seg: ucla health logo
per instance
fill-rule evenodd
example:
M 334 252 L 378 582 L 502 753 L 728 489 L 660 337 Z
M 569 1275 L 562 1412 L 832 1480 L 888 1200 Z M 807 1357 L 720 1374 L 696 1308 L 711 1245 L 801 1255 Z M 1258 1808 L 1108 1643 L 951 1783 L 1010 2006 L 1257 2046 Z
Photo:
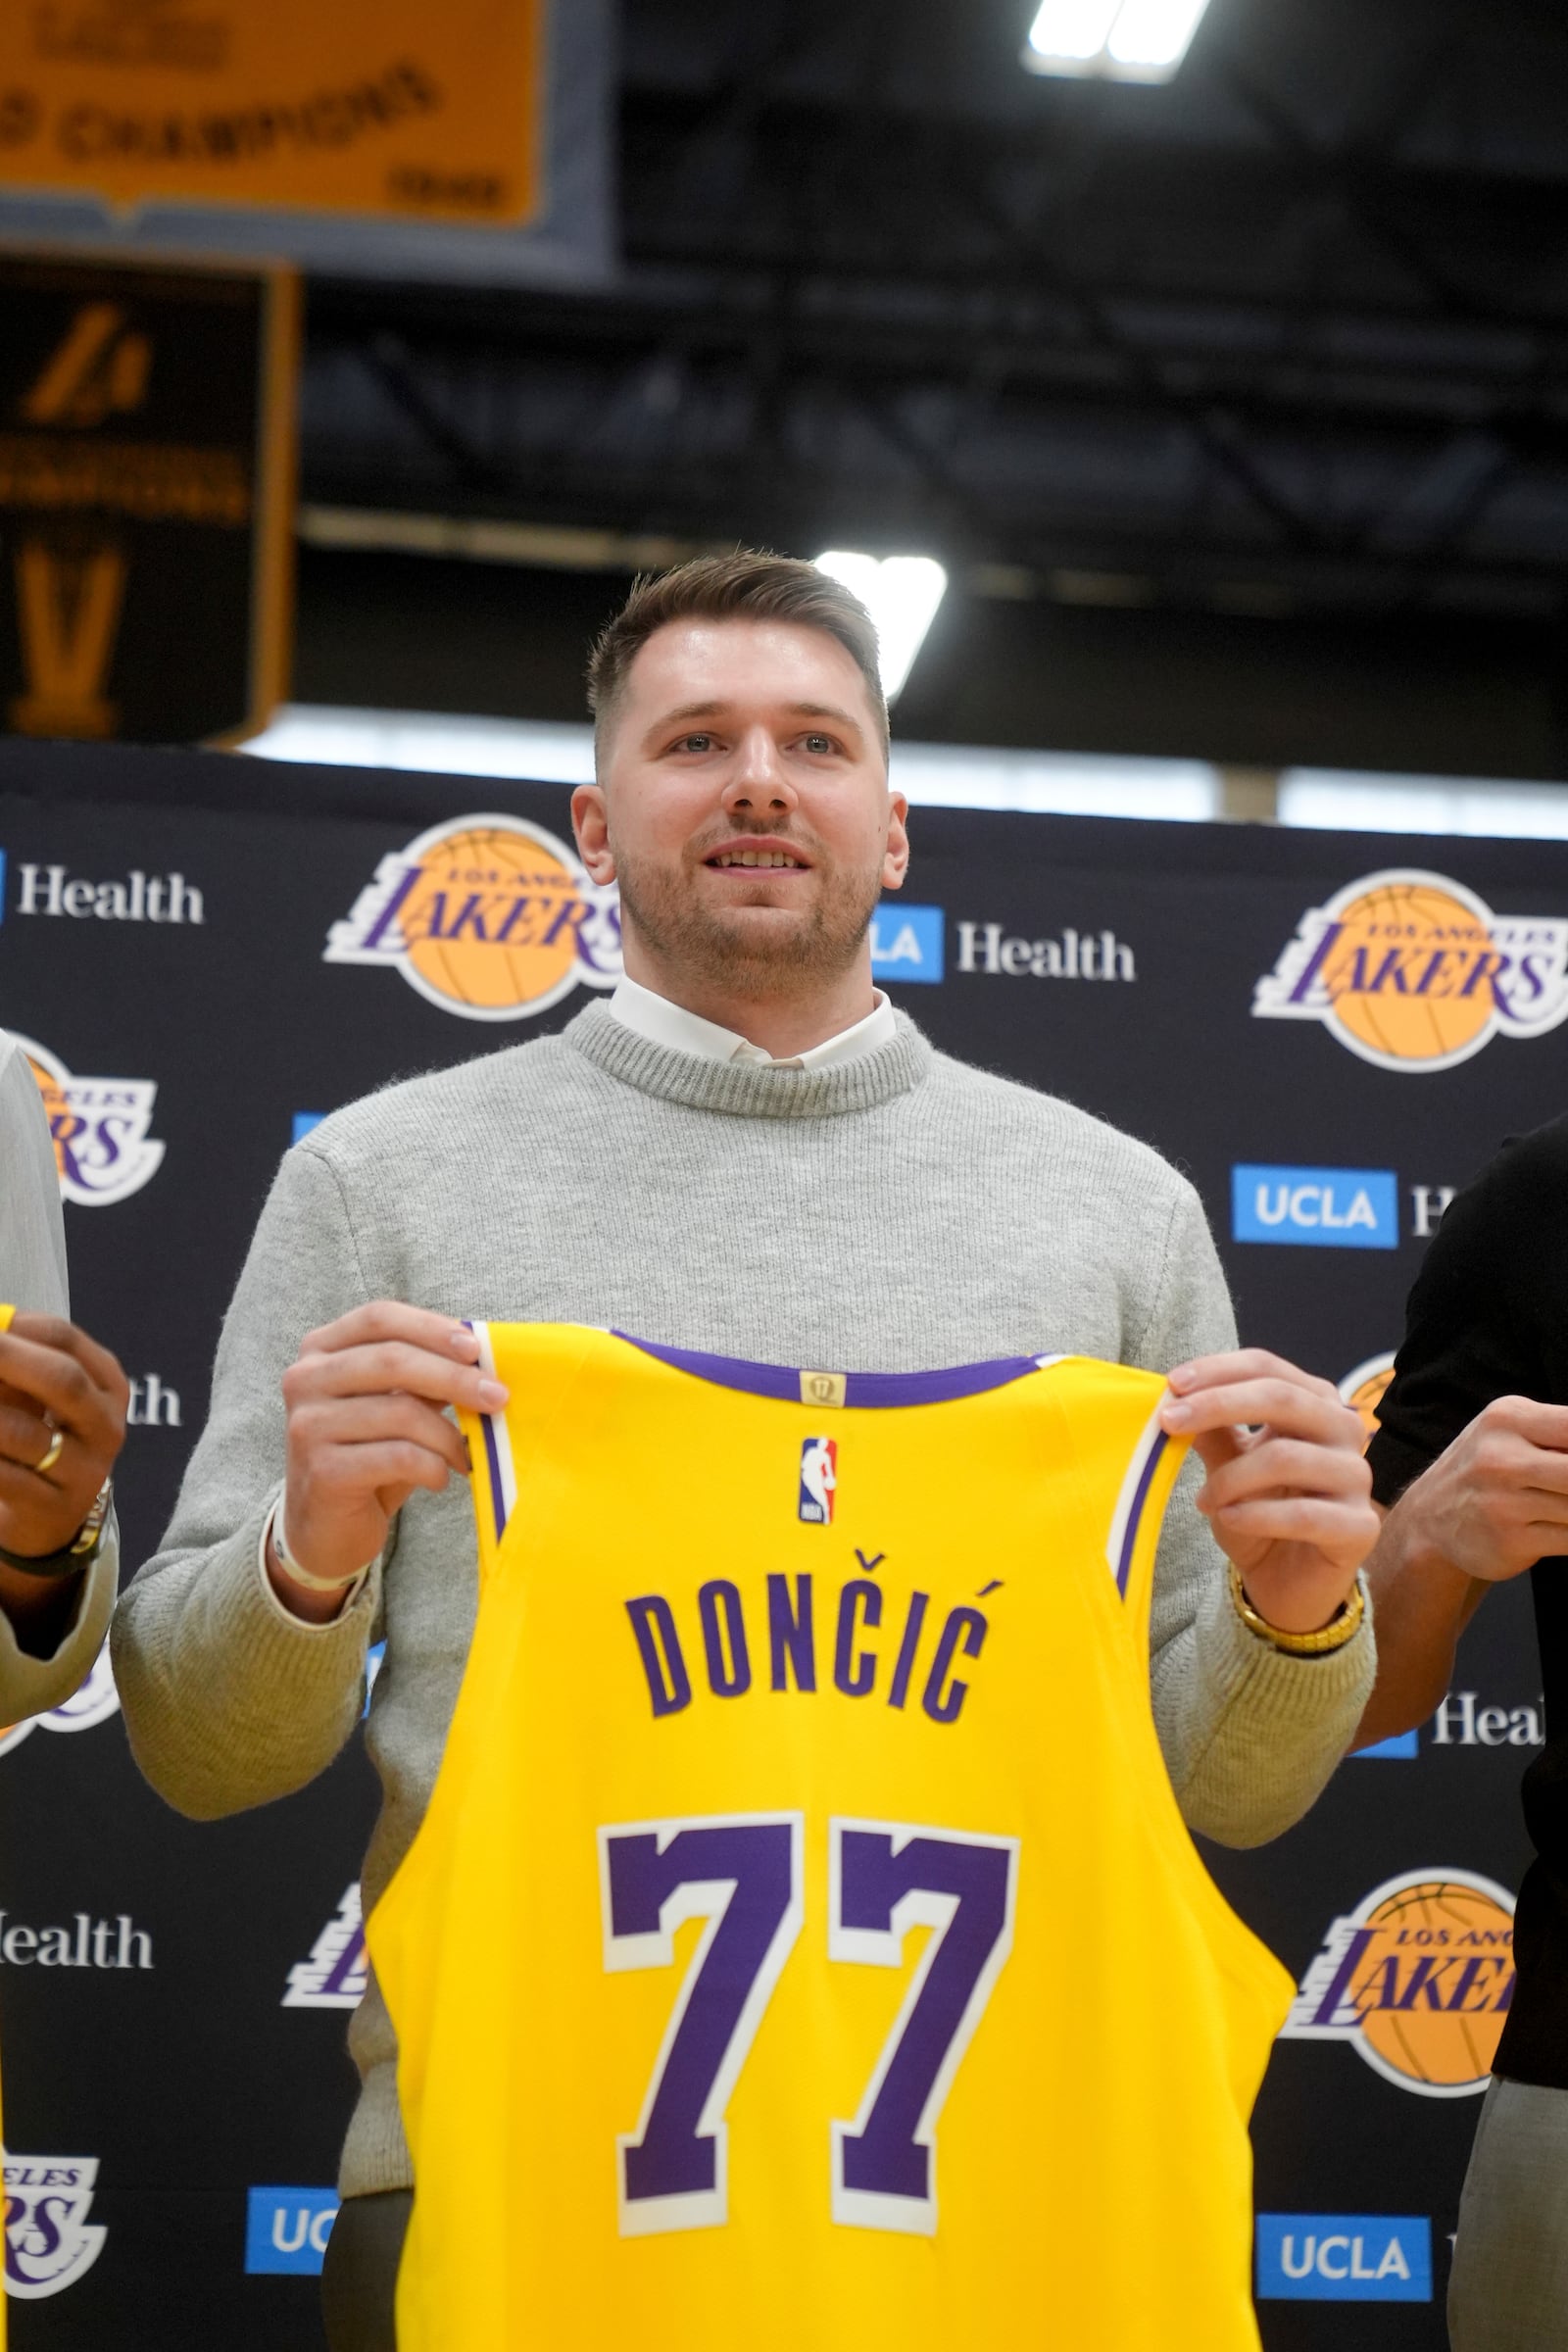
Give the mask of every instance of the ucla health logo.
M 1256 2229 L 1256 2291 L 1259 2299 L 1426 2302 L 1432 2299 L 1431 2223 L 1428 2217 L 1258 2214 Z
M 340 2205 L 336 2191 L 320 2187 L 260 2186 L 249 2189 L 244 2269 L 248 2275 L 318 2275 L 322 2269 L 325 2247 Z
M 97 2157 L 33 2156 L 6 2153 L 4 2160 L 5 2217 L 5 2291 L 11 2298 L 41 2299 L 63 2292 L 89 2271 L 101 2252 L 107 2231 L 103 2226 L 87 2222 L 98 2167 Z
M 1367 2064 L 1396 2086 L 1427 2096 L 1452 2098 L 1484 2091 L 1514 1991 L 1513 1897 L 1489 1879 L 1458 1871 L 1408 1873 L 1374 1888 L 1350 1915 L 1335 1920 L 1302 1980 L 1281 2038 L 1348 2040 Z
M 1394 1171 L 1241 1163 L 1232 1168 L 1233 1240 L 1243 1243 L 1335 1248 L 1396 1250 L 1399 1242 L 1397 1181 Z
M 156 1082 L 145 1079 L 77 1077 L 50 1050 L 14 1032 L 17 1043 L 26 1055 L 43 1098 L 56 1155 L 63 1197 L 83 1206 L 109 1205 L 128 1198 L 148 1183 L 163 1161 L 165 1145 L 149 1135 L 157 1090 Z
M 1380 1068 L 1407 1074 L 1446 1069 L 1475 1055 L 1497 1034 L 1529 1040 L 1552 1029 L 1568 1017 L 1568 921 L 1553 917 L 1496 915 L 1475 893 L 1447 877 L 1419 869 L 1385 869 L 1348 884 L 1321 907 L 1308 910 L 1275 965 L 1254 987 L 1254 1017 L 1318 1021 L 1348 1050 Z
M 870 933 L 872 979 L 889 982 L 940 983 L 944 977 L 945 917 L 942 907 L 906 905 L 882 903 L 873 918 Z
M 87 1678 L 71 1697 L 44 1715 L 32 1717 L 13 1726 L 0 1726 L 0 1756 L 21 1744 L 33 1731 L 72 1733 L 92 1729 L 118 1713 L 118 1695 L 113 1677 L 107 1641 Z
M 834 1439 L 812 1438 L 803 1441 L 800 1465 L 798 1512 L 801 1521 L 829 1526 L 833 1521 L 837 1477 L 837 1446 Z
M 328 962 L 393 967 L 426 1000 L 447 1011 L 474 1020 L 509 1021 L 543 1012 L 579 985 L 610 988 L 621 973 L 618 893 L 597 890 L 567 846 L 537 825 L 507 815 L 466 816 L 429 829 L 399 852 L 383 857 L 349 916 L 332 924 L 323 957 Z
M 355 1883 L 346 1889 L 336 1912 L 318 1934 L 308 1959 L 291 1966 L 281 2006 L 355 2010 L 366 1992 L 368 1981 L 368 1967 L 360 1886 Z

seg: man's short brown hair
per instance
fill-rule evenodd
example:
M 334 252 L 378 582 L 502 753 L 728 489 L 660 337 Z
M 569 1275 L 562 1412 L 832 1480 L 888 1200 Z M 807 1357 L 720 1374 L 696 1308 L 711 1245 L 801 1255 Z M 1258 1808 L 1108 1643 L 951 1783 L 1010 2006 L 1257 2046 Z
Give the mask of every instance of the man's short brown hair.
M 694 559 L 661 574 L 638 577 L 621 611 L 607 623 L 594 644 L 587 670 L 588 704 L 599 729 L 612 713 L 637 652 L 657 630 L 675 621 L 742 619 L 785 622 L 823 630 L 845 648 L 861 671 L 885 752 L 890 738 L 887 706 L 881 685 L 876 629 L 863 604 L 846 587 L 808 562 L 757 551 L 739 550 L 723 556 Z

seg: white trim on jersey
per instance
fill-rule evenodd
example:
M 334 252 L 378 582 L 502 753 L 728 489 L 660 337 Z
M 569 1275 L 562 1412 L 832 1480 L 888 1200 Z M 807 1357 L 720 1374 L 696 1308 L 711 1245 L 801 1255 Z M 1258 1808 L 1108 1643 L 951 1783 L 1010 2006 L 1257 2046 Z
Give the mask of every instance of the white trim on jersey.
M 1131 1454 L 1107 1534 L 1105 1547 L 1106 1562 L 1119 1592 L 1125 1598 L 1133 1554 L 1151 1481 L 1169 1439 L 1158 1421 L 1157 1403 Z

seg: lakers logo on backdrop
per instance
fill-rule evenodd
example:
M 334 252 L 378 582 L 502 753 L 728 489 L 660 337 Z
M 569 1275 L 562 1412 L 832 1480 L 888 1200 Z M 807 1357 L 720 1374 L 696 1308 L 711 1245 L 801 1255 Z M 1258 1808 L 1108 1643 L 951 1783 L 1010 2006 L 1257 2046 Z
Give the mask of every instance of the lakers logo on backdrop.
M 1407 1873 L 1375 1888 L 1350 1915 L 1335 1920 L 1304 1977 L 1282 2034 L 1283 2038 L 1349 2040 L 1374 2070 L 1399 2087 L 1433 2097 L 1458 2097 L 1485 2090 L 1514 1989 L 1513 1898 L 1500 1885 L 1462 1871 Z
M 1307 911 L 1272 971 L 1256 982 L 1252 1008 L 1254 1017 L 1320 1021 L 1345 1048 L 1379 1067 L 1407 1074 L 1448 1068 L 1479 1053 L 1495 1035 L 1531 1039 L 1568 1018 L 1568 921 L 1556 917 L 1495 915 L 1474 892 L 1447 877 L 1416 869 L 1388 869 L 1349 883 L 1321 907 Z
M 281 2006 L 290 2007 L 356 2009 L 367 1988 L 368 1967 L 361 1891 L 357 1882 L 347 1887 L 336 1911 L 319 1932 L 308 1958 L 291 1966 Z
M 545 1011 L 578 985 L 611 987 L 621 971 L 618 898 L 594 888 L 570 849 L 541 827 L 512 816 L 480 814 L 431 828 L 400 852 L 384 857 L 348 917 L 333 924 L 323 957 L 328 962 L 394 966 L 427 1001 L 463 1017 L 493 1021 L 513 1020 Z
M 65 1199 L 84 1206 L 111 1205 L 139 1191 L 156 1173 L 163 1160 L 165 1144 L 149 1135 L 157 1090 L 155 1080 L 74 1076 L 52 1051 L 21 1035 L 16 1040 L 25 1053 L 44 1101 Z
M 24 2300 L 50 2298 L 75 2283 L 96 2262 L 107 2236 L 105 2225 L 88 2222 L 100 2160 L 93 2156 L 24 2155 L 6 2151 L 2 2162 L 5 2197 L 4 2290 L 8 2296 Z
M 1379 1408 L 1392 1380 L 1396 1358 L 1392 1351 L 1367 1358 L 1339 1382 L 1339 1392 L 1343 1400 L 1359 1414 L 1368 1446 L 1377 1429 Z

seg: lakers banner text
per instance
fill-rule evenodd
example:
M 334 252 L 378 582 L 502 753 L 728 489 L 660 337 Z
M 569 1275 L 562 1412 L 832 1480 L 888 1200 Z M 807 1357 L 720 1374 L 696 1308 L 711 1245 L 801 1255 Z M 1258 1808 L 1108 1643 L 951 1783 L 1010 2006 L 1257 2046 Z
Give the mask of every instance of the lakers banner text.
M 326 9 L 310 0 L 163 0 L 153 7 L 113 0 L 24 0 L 0 13 L 0 189 L 90 195 L 122 214 L 146 203 L 177 201 L 517 226 L 532 218 L 540 199 L 539 142 L 543 0 L 455 0 L 436 10 L 413 0 L 344 0 Z

